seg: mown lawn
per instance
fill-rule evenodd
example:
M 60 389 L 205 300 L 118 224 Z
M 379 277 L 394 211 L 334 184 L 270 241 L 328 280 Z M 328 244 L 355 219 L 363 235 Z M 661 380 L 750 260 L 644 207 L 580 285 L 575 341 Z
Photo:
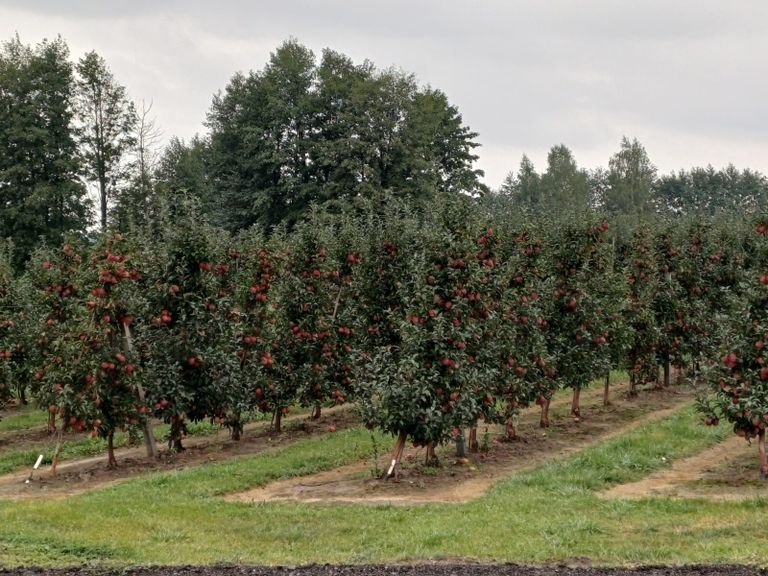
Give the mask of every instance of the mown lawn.
M 610 500 L 596 496 L 596 491 L 609 485 L 634 480 L 678 457 L 689 455 L 727 435 L 727 429 L 702 427 L 692 407 L 687 407 L 664 419 L 641 427 L 628 434 L 595 445 L 574 456 L 510 478 L 494 487 L 486 496 L 470 503 L 411 507 L 288 503 L 248 504 L 224 501 L 219 496 L 283 478 L 334 467 L 371 454 L 370 432 L 356 429 L 305 440 L 261 455 L 169 473 L 159 473 L 80 496 L 50 501 L 0 501 L 0 562 L 5 565 L 95 563 L 114 564 L 248 563 L 291 564 L 314 562 L 384 562 L 447 558 L 460 558 L 530 563 L 589 558 L 600 564 L 735 562 L 768 565 L 768 533 L 763 529 L 768 512 L 767 498 L 738 503 L 662 499 Z

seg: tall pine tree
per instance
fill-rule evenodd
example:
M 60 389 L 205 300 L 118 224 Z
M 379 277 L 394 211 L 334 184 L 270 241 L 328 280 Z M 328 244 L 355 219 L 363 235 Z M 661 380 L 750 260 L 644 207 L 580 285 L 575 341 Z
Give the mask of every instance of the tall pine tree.
M 73 124 L 74 78 L 67 45 L 61 38 L 43 42 L 33 48 L 23 44 L 18 36 L 3 46 L 0 56 L 0 237 L 11 238 L 16 247 L 14 254 L 15 265 L 19 266 L 42 240 L 57 245 L 66 234 L 84 232 L 88 224 L 88 201 L 86 192 L 78 177 L 80 166 Z

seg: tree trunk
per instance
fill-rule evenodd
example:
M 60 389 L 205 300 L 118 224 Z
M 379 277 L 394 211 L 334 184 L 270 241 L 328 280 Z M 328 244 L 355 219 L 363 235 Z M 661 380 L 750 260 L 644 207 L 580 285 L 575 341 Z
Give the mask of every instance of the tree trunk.
M 477 427 L 471 427 L 469 433 L 469 448 L 470 452 L 475 453 L 479 452 L 479 444 L 477 438 Z
M 311 415 L 311 419 L 314 420 L 318 420 L 321 416 L 321 406 L 320 404 L 316 404 L 313 408 L 312 414 Z
M 108 468 L 113 469 L 117 467 L 117 462 L 115 457 L 114 448 L 114 430 L 110 430 L 108 434 L 107 440 L 108 446 Z
M 385 480 L 398 476 L 398 468 L 407 437 L 407 432 L 401 431 L 393 449 L 390 465 L 383 478 Z
M 104 232 L 107 230 L 107 181 L 101 157 L 99 155 L 98 164 L 99 177 L 100 209 L 100 215 L 101 231 Z
M 282 408 L 277 408 L 274 413 L 273 426 L 273 431 L 276 433 L 281 433 L 282 429 L 281 430 L 282 416 Z
M 141 418 L 141 425 L 147 457 L 154 459 L 158 458 L 158 452 L 153 432 L 147 417 Z M 127 323 L 123 323 L 123 335 L 124 349 L 130 358 L 133 352 L 133 346 L 131 330 Z M 144 406 L 145 400 L 145 393 L 143 387 L 138 379 L 136 381 L 136 392 L 140 404 Z
M 629 394 L 630 397 L 634 397 L 637 396 L 636 381 L 636 376 L 634 372 L 630 372 L 629 379 L 630 383 Z
M 438 466 L 438 459 L 436 455 L 436 451 L 435 450 L 436 446 L 435 442 L 428 443 L 426 448 L 425 463 L 428 466 Z
M 573 388 L 573 393 L 571 410 L 571 414 L 576 422 L 580 422 L 580 396 L 581 388 L 577 386 Z
M 463 428 L 459 435 L 455 438 L 456 452 L 456 458 L 466 458 L 466 446 L 464 433 Z
M 760 461 L 760 465 L 761 469 L 760 474 L 760 478 L 764 479 L 768 477 L 768 457 L 766 454 L 765 429 L 761 429 L 758 434 L 758 446 Z
M 240 441 L 242 436 L 243 428 L 241 417 L 239 413 L 233 415 L 230 424 L 230 438 L 234 441 Z
M 55 421 L 56 417 L 56 413 L 49 413 L 47 423 L 47 431 L 48 435 L 52 435 L 56 433 L 57 430 Z
M 550 425 L 550 421 L 548 416 L 551 399 L 551 396 L 546 396 L 541 404 L 540 427 L 544 428 L 548 428 Z
M 28 401 L 26 397 L 26 386 L 22 386 L 19 390 L 20 399 L 20 403 L 23 405 L 27 405 Z
M 179 453 L 185 450 L 182 440 L 183 426 L 183 421 L 181 417 L 177 416 L 172 420 L 171 427 L 169 446 L 175 452 Z
M 513 441 L 517 439 L 516 429 L 514 423 L 512 416 L 506 420 L 505 428 L 506 434 L 506 440 Z
M 51 470 L 50 472 L 52 477 L 56 476 L 57 465 L 62 446 L 63 434 L 64 422 L 62 417 L 62 424 L 57 432 L 56 441 L 54 452 L 52 459 Z
M 670 387 L 670 362 L 669 353 L 665 351 L 663 358 L 663 383 L 664 387 Z
M 609 392 L 610 384 L 610 371 L 606 374 L 605 381 L 603 399 L 603 406 L 610 406 L 611 404 Z

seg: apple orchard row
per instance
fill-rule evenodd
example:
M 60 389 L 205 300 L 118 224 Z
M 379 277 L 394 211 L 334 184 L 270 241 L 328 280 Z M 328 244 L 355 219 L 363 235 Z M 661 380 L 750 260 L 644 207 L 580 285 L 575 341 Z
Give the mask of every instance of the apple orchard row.
M 720 223 L 689 220 L 621 227 L 591 215 L 562 222 L 491 220 L 465 200 L 456 200 L 428 215 L 393 209 L 375 214 L 331 216 L 318 213 L 290 234 L 277 231 L 268 238 L 255 229 L 232 238 L 200 222 L 193 212 L 181 210 L 173 224 L 127 235 L 107 234 L 96 244 L 75 243 L 36 252 L 23 275 L 12 276 L 5 256 L 0 264 L 0 380 L 4 397 L 23 392 L 48 412 L 51 430 L 91 433 L 107 438 L 112 465 L 114 431 L 143 426 L 149 452 L 155 450 L 147 421 L 152 416 L 171 424 L 171 443 L 180 449 L 187 422 L 209 419 L 228 427 L 236 440 L 249 413 L 271 413 L 276 431 L 291 406 L 308 406 L 316 418 L 324 406 L 353 401 L 364 424 L 397 436 L 393 459 L 398 460 L 407 439 L 431 449 L 481 422 L 507 423 L 507 435 L 515 435 L 513 415 L 534 401 L 542 406 L 541 426 L 548 425 L 547 405 L 557 389 L 570 388 L 574 394 L 572 413 L 579 417 L 578 391 L 614 367 L 628 370 L 632 387 L 669 382 L 670 365 L 710 381 L 712 394 L 699 402 L 707 424 L 726 418 L 737 433 L 764 441 L 768 412 L 768 367 L 764 363 L 768 286 L 768 244 L 765 221 Z

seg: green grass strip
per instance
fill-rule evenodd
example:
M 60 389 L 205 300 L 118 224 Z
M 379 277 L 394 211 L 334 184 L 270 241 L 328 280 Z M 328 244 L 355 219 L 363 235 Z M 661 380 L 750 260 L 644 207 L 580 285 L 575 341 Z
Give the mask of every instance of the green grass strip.
M 47 420 L 47 413 L 30 405 L 19 407 L 21 408 L 3 416 L 0 420 L 0 433 L 21 430 L 44 425 Z
M 301 441 L 263 454 L 169 473 L 157 473 L 73 498 L 51 501 L 0 502 L 0 564 L 16 565 L 27 562 L 58 564 L 94 560 L 108 564 L 166 564 L 236 562 L 283 564 L 315 562 L 384 562 L 462 557 L 481 560 L 528 562 L 554 562 L 583 557 L 602 564 L 733 562 L 768 564 L 765 530 L 766 499 L 734 503 L 652 498 L 637 501 L 600 498 L 597 491 L 617 483 L 632 481 L 719 441 L 728 430 L 702 427 L 693 407 L 686 407 L 660 421 L 648 423 L 624 435 L 597 444 L 578 453 L 502 481 L 485 496 L 472 502 L 418 507 L 312 504 L 287 502 L 252 504 L 228 502 L 218 496 L 281 479 L 334 467 L 371 454 L 371 437 L 367 431 L 355 429 Z

